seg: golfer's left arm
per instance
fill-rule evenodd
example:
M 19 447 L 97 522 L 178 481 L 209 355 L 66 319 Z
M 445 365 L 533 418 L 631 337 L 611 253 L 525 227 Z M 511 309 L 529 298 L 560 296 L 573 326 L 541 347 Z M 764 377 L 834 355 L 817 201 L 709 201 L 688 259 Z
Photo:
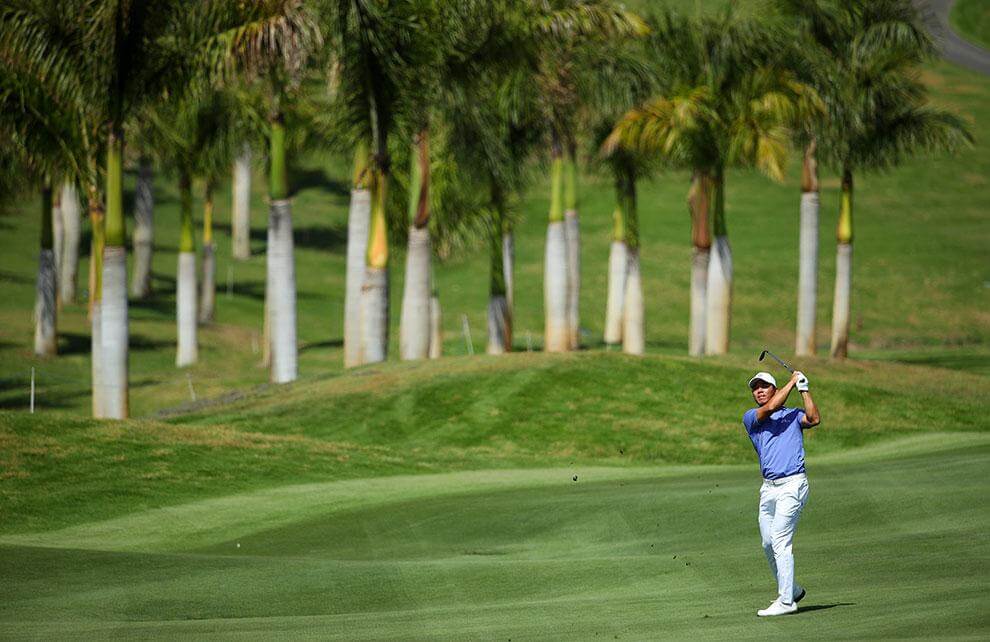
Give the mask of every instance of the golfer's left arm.
M 809 391 L 809 383 L 807 378 L 801 371 L 797 371 L 793 373 L 796 378 L 796 386 L 802 398 L 804 407 L 804 415 L 801 420 L 801 428 L 804 429 L 812 428 L 820 423 L 820 416 L 816 405 Z
M 805 413 L 800 422 L 802 429 L 811 428 L 820 424 L 820 414 L 810 392 L 808 390 L 800 392 L 803 401 Z

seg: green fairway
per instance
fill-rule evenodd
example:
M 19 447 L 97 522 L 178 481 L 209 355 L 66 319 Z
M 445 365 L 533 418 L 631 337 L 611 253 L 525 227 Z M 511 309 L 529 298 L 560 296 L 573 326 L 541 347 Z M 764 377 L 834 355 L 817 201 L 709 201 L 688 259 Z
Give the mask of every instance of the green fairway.
M 583 467 L 387 478 L 297 486 L 186 504 L 42 534 L 4 537 L 0 546 L 0 632 L 10 637 L 171 637 L 182 635 L 267 638 L 276 635 L 341 639 L 583 639 L 829 637 L 918 637 L 971 635 L 990 626 L 983 598 L 988 588 L 988 518 L 984 504 L 990 440 L 985 434 L 928 435 L 811 463 L 812 492 L 796 543 L 798 578 L 809 590 L 798 615 L 767 623 L 753 613 L 771 600 L 775 589 L 760 548 L 756 522 L 757 476 L 751 466 L 604 469 Z

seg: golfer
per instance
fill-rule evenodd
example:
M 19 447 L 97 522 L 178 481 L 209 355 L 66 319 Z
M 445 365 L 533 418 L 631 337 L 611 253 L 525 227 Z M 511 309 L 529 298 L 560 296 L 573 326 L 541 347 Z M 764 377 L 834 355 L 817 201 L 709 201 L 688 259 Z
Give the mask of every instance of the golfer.
M 820 424 L 820 416 L 809 391 L 808 380 L 802 372 L 795 371 L 790 380 L 778 390 L 774 377 L 769 372 L 759 372 L 748 381 L 757 407 L 744 412 L 743 423 L 756 451 L 764 480 L 760 491 L 759 524 L 763 547 L 772 573 L 777 582 L 778 596 L 768 607 L 757 612 L 760 617 L 789 614 L 797 611 L 797 604 L 805 595 L 805 590 L 795 582 L 792 543 L 801 511 L 807 501 L 809 486 L 805 470 L 802 431 Z M 794 387 L 799 390 L 805 409 L 789 408 L 783 405 Z

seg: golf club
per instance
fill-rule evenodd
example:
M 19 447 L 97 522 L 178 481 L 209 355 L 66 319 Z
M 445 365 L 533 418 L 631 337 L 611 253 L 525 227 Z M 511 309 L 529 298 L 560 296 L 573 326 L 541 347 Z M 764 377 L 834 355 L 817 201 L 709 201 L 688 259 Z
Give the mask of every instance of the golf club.
M 774 354 L 768 350 L 764 349 L 760 354 L 758 361 L 762 362 L 767 355 L 771 356 L 775 360 L 782 366 L 790 372 L 793 373 L 794 369 L 789 365 Z

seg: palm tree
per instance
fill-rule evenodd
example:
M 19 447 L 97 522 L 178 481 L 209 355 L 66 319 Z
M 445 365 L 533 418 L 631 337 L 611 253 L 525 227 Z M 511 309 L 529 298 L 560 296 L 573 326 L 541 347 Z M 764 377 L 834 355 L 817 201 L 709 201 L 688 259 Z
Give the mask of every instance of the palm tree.
M 551 183 L 551 194 L 544 271 L 545 347 L 546 351 L 566 351 L 578 347 L 578 305 L 580 286 L 580 245 L 577 206 L 577 174 L 575 152 L 580 109 L 601 58 L 596 57 L 602 48 L 585 46 L 595 40 L 606 41 L 643 34 L 647 30 L 639 17 L 609 0 L 578 1 L 560 0 L 532 8 L 537 13 L 531 17 L 538 28 L 533 32 L 537 42 L 533 64 L 534 92 L 539 101 L 549 148 Z
M 291 206 L 288 177 L 286 116 L 294 100 L 298 98 L 304 70 L 311 54 L 322 45 L 322 35 L 312 10 L 300 0 L 266 0 L 227 6 L 230 14 L 222 16 L 219 33 L 211 38 L 207 48 L 215 62 L 215 67 L 229 75 L 239 76 L 262 86 L 267 108 L 269 155 L 268 180 L 269 206 L 268 239 L 266 259 L 266 320 L 270 328 L 271 344 L 271 380 L 276 383 L 288 383 L 298 378 L 297 357 L 296 296 Z
M 936 46 L 924 27 L 920 11 L 910 0 L 850 0 L 838 4 L 827 2 L 780 2 L 790 15 L 800 17 L 800 40 L 810 51 L 818 67 L 818 87 L 828 107 L 827 117 L 816 129 L 816 141 L 823 157 L 841 172 L 841 196 L 837 235 L 836 275 L 830 351 L 834 358 L 845 358 L 848 353 L 852 265 L 854 175 L 858 172 L 891 168 L 918 151 L 953 150 L 973 140 L 960 118 L 927 104 L 927 89 L 917 77 L 921 64 L 936 55 Z
M 409 72 L 417 66 L 411 61 L 421 55 L 426 43 L 415 34 L 421 28 L 416 3 L 379 3 L 366 0 L 352 0 L 348 2 L 325 2 L 322 15 L 330 45 L 332 75 L 340 129 L 355 151 L 355 166 L 349 224 L 347 289 L 345 297 L 345 367 L 382 361 L 387 357 L 389 316 L 388 296 L 389 282 L 388 272 L 389 248 L 386 209 L 392 165 L 389 143 L 401 110 L 412 102 L 408 100 L 414 81 Z
M 232 207 L 231 222 L 233 241 L 233 247 L 232 254 L 235 259 L 243 261 L 250 259 L 250 221 L 251 167 L 253 155 L 251 147 L 246 141 L 234 162 L 232 177 Z
M 689 199 L 692 216 L 692 238 L 695 248 L 692 271 L 692 314 L 689 352 L 700 354 L 700 333 L 704 326 L 704 352 L 712 355 L 728 351 L 732 285 L 732 257 L 725 217 L 725 171 L 732 166 L 755 166 L 775 180 L 782 179 L 791 125 L 803 111 L 818 103 L 813 90 L 784 69 L 779 60 L 778 33 L 751 19 L 741 18 L 728 10 L 718 15 L 689 20 L 667 12 L 654 21 L 650 46 L 659 65 L 662 92 L 625 114 L 606 144 L 607 150 L 620 146 L 656 153 L 670 162 L 691 168 L 694 174 Z M 713 244 L 706 227 L 709 204 L 712 208 Z M 706 253 L 709 257 L 704 295 L 700 291 Z M 703 325 L 700 319 L 700 298 L 706 298 Z
M 153 171 L 151 159 L 145 155 L 141 155 L 138 164 L 138 173 L 135 190 L 135 205 L 134 218 L 135 224 L 132 236 L 132 243 L 134 250 L 134 270 L 131 283 L 131 297 L 138 299 L 146 298 L 151 293 L 151 270 L 154 244 L 153 189 Z
M 75 179 L 66 179 L 61 186 L 61 214 L 64 238 L 62 246 L 61 268 L 58 279 L 59 289 L 59 299 L 64 304 L 71 304 L 76 302 L 76 289 L 80 236 L 80 201 Z

